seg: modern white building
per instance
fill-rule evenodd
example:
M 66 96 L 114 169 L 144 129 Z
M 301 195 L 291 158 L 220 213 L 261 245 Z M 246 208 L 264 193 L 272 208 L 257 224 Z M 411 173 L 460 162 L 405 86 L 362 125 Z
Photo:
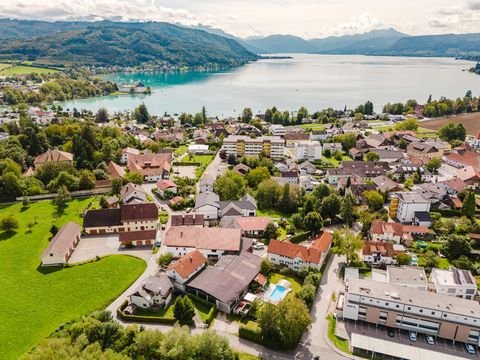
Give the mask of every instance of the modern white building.
M 199 215 L 203 215 L 205 220 L 217 220 L 219 216 L 219 211 L 220 207 L 219 202 L 220 199 L 217 193 L 211 192 L 202 192 L 197 195 L 195 207 L 195 214 Z
M 320 142 L 316 141 L 301 141 L 294 144 L 294 148 L 295 156 L 297 160 L 307 160 L 311 162 L 322 159 L 322 146 Z
M 423 213 L 428 213 L 430 210 L 431 202 L 423 198 L 419 193 L 415 192 L 397 192 L 392 195 L 392 199 L 390 205 L 389 211 L 389 215 L 392 219 L 396 218 L 402 223 L 414 223 L 416 216 L 417 216 Z
M 273 124 L 270 128 L 270 134 L 273 136 L 284 136 L 286 133 L 286 129 L 283 125 Z
M 207 154 L 209 151 L 209 147 L 208 145 L 200 144 L 192 144 L 188 146 L 188 152 L 191 154 Z
M 253 138 L 246 136 L 231 135 L 224 140 L 223 145 L 227 156 L 232 155 L 238 158 L 246 156 L 259 156 L 262 152 L 268 157 L 278 160 L 282 159 L 284 155 L 285 142 L 282 138 L 274 136 L 269 136 Z
M 431 273 L 431 281 L 434 285 L 436 292 L 442 294 L 470 300 L 473 300 L 477 291 L 477 286 L 475 280 L 470 271 L 451 267 L 447 270 L 434 268 Z

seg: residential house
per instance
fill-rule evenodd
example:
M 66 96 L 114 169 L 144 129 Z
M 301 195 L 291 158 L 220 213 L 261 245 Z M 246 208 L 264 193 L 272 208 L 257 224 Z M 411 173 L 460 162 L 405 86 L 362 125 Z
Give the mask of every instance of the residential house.
M 443 187 L 448 195 L 455 195 L 464 191 L 466 186 L 465 182 L 458 178 L 454 178 L 452 179 L 440 182 L 437 182 L 437 185 Z
M 386 193 L 400 191 L 403 189 L 403 186 L 392 180 L 386 176 L 382 175 L 381 175 L 371 179 L 371 180 L 376 187 L 376 190 L 381 191 L 379 192 Z
M 480 173 L 478 169 L 471 166 L 468 166 L 457 170 L 456 175 L 461 181 L 463 181 L 466 186 L 471 186 L 475 187 L 479 186 L 480 182 Z
M 431 202 L 423 198 L 419 193 L 415 192 L 398 192 L 393 194 L 389 209 L 389 216 L 393 219 L 397 219 L 403 223 L 412 223 L 415 221 L 415 217 L 421 215 L 418 213 L 426 212 L 427 214 L 430 210 Z
M 240 163 L 233 167 L 233 171 L 243 176 L 246 176 L 249 172 L 251 170 L 250 167 L 242 163 Z
M 137 149 L 128 147 L 123 149 L 122 148 L 122 152 L 120 162 L 122 164 L 127 164 L 131 156 L 136 156 L 141 154 L 141 151 Z
M 135 171 L 140 173 L 144 177 L 144 181 L 149 182 L 155 182 L 162 179 L 168 179 L 170 174 L 171 169 L 172 153 L 170 152 L 168 153 L 163 153 L 155 154 L 151 153 L 135 155 L 130 155 L 127 166 L 130 171 Z
M 385 138 L 383 134 L 374 134 L 358 140 L 357 139 L 356 146 L 358 148 L 364 148 L 377 149 L 386 146 L 390 145 L 389 144 L 388 140 Z
M 314 239 L 309 247 L 284 241 L 272 240 L 270 241 L 267 252 L 267 258 L 276 265 L 283 265 L 295 271 L 299 271 L 304 267 L 309 267 L 320 268 L 330 249 L 333 238 L 332 234 L 325 231 L 322 234 Z
M 395 263 L 395 256 L 400 252 L 396 252 L 394 248 L 394 244 L 389 242 L 384 242 L 364 241 L 362 252 L 362 261 L 370 265 L 374 266 L 378 266 L 382 264 L 386 265 L 390 265 Z
M 301 174 L 307 174 L 311 175 L 315 174 L 316 170 L 316 166 L 310 162 L 309 161 L 305 161 L 298 165 L 298 168 Z
M 413 236 L 425 236 L 433 234 L 433 231 L 424 226 L 406 225 L 400 223 L 386 222 L 379 220 L 374 220 L 371 225 L 370 234 L 371 241 L 380 242 L 391 242 L 397 244 L 403 243 L 409 246 L 413 241 Z
M 208 145 L 200 144 L 192 144 L 188 146 L 188 150 L 189 154 L 208 154 L 209 152 L 209 147 Z
M 157 230 L 141 230 L 139 231 L 125 231 L 119 233 L 119 241 L 121 245 L 125 247 L 138 246 L 151 246 L 155 243 L 157 234 Z
M 252 217 L 256 216 L 257 204 L 255 199 L 251 195 L 247 193 L 239 200 L 235 201 L 218 201 L 219 208 L 218 217 L 222 218 L 226 216 L 235 216 Z
M 291 133 L 286 133 L 284 136 L 285 142 L 285 146 L 288 148 L 294 148 L 295 144 L 300 142 L 307 141 L 309 140 L 310 136 L 311 135 L 301 132 L 289 132 Z
M 172 253 L 176 257 L 181 257 L 194 250 L 200 251 L 204 256 L 210 260 L 217 260 L 225 254 L 238 254 L 241 250 L 241 229 L 228 229 L 213 227 L 174 226 L 169 229 L 165 235 L 163 243 L 166 247 L 168 252 Z
M 203 215 L 205 220 L 217 220 L 219 216 L 219 211 L 220 207 L 219 203 L 220 199 L 217 193 L 206 191 L 208 192 L 201 192 L 197 195 L 195 205 L 195 214 L 199 215 Z M 202 187 L 202 184 L 199 185 Z
M 400 161 L 405 158 L 404 157 L 404 151 L 385 149 L 371 149 L 370 152 L 377 154 L 379 157 L 379 161 L 384 161 L 390 164 L 399 162 Z
M 81 238 L 81 226 L 73 222 L 69 222 L 61 227 L 51 240 L 48 246 L 43 252 L 41 256 L 42 266 L 60 266 L 66 264 L 67 262 Z
M 458 269 L 454 267 L 450 267 L 448 270 L 436 268 L 433 268 L 431 274 L 431 280 L 437 293 L 458 298 L 461 298 L 469 300 L 473 300 L 477 292 L 477 285 L 475 279 L 469 270 Z
M 159 180 L 156 185 L 159 193 L 162 197 L 165 196 L 166 192 L 175 195 L 177 194 L 177 186 L 172 180 L 168 179 L 162 179 L 164 180 Z
M 389 165 L 385 162 L 367 161 L 343 161 L 338 168 L 328 168 L 326 172 L 327 180 L 329 184 L 333 185 L 337 184 L 340 178 L 344 177 L 346 178 L 356 176 L 360 177 L 365 180 L 376 177 L 381 175 L 385 175 L 390 169 Z
M 248 291 L 250 284 L 256 281 L 260 272 L 261 265 L 263 258 L 244 251 L 241 255 L 237 256 L 230 255 L 224 256 L 213 266 L 209 266 L 201 272 L 186 284 L 186 292 L 191 293 L 204 299 L 216 305 L 219 311 L 226 313 L 231 313 L 235 307 Z
M 299 174 L 298 170 L 291 170 L 287 171 L 281 172 L 279 177 L 274 177 L 272 178 L 282 186 L 286 184 L 294 185 L 298 184 L 299 180 Z
M 175 288 L 185 293 L 185 284 L 198 273 L 206 267 L 207 263 L 207 259 L 201 252 L 197 250 L 193 250 L 182 257 L 173 263 L 169 265 L 166 271 L 167 276 L 173 281 Z
M 307 160 L 312 162 L 318 160 L 322 159 L 322 145 L 317 141 L 313 141 L 307 140 L 309 141 L 298 141 L 294 143 L 294 151 L 296 159 L 300 161 Z
M 202 178 L 199 183 L 199 192 L 202 193 L 211 192 L 211 194 L 214 190 L 214 181 L 209 175 L 205 174 Z
M 326 130 L 312 130 L 310 134 L 310 140 L 315 141 L 322 141 L 322 142 L 333 136 L 333 131 L 329 131 L 325 129 Z
M 423 166 L 409 165 L 400 165 L 395 170 L 392 175 L 393 179 L 398 181 L 402 181 L 402 179 L 406 179 L 410 177 L 416 173 L 420 174 L 420 178 L 422 182 L 431 182 L 433 178 L 433 174 L 429 171 Z
M 455 152 L 457 153 L 453 153 L 448 154 L 443 157 L 443 161 L 447 164 L 459 169 L 466 167 L 471 166 L 478 169 L 480 166 L 480 158 L 478 153 L 475 151 L 468 150 L 470 151 L 465 151 L 461 153 Z
M 426 157 L 430 159 L 433 158 L 441 158 L 444 154 L 444 150 L 438 149 L 435 145 L 423 142 L 411 142 L 407 147 L 407 155 L 411 157 Z
M 147 194 L 142 185 L 132 183 L 128 183 L 121 188 L 120 194 L 123 204 L 140 203 L 145 203 L 147 200 Z
M 108 172 L 108 173 L 112 179 L 116 179 L 118 178 L 122 179 L 125 177 L 126 173 L 125 169 L 119 165 L 112 161 L 110 161 L 107 168 Z
M 133 231 L 156 230 L 158 223 L 158 207 L 153 203 L 145 203 L 143 204 L 126 204 L 120 205 L 120 208 L 90 210 L 85 214 L 83 224 L 84 229 L 87 234 L 92 235 L 123 232 L 124 231 Z
M 49 149 L 44 153 L 37 156 L 34 161 L 34 167 L 37 168 L 47 163 L 63 163 L 68 164 L 73 166 L 73 154 L 69 153 L 70 152 L 61 151 L 57 149 Z
M 267 226 L 272 222 L 271 218 L 267 216 L 263 217 L 241 217 L 237 216 L 233 218 L 232 224 L 228 227 L 239 229 L 241 230 L 242 236 L 249 237 L 259 237 L 263 236 L 263 234 Z M 227 218 L 223 218 L 227 221 L 230 220 Z
M 147 310 L 155 310 L 167 307 L 170 303 L 172 299 L 174 288 L 171 280 L 166 275 L 162 274 L 163 275 L 151 276 L 144 280 L 134 293 L 128 296 L 129 302 L 132 305 Z
M 323 146 L 323 152 L 330 151 L 330 153 L 334 153 L 336 151 L 342 151 L 342 147 L 341 143 L 325 143 L 321 146 Z

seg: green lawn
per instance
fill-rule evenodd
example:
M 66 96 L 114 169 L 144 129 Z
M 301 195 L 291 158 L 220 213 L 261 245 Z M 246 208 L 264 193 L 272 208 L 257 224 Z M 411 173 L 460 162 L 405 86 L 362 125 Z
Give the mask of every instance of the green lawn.
M 302 286 L 302 282 L 298 279 L 293 277 L 283 275 L 279 273 L 274 273 L 269 276 L 269 282 L 272 284 L 277 284 L 279 280 L 284 279 L 290 282 L 292 291 L 290 294 L 295 294 L 300 292 Z
M 339 338 L 335 335 L 336 321 L 336 320 L 332 315 L 328 315 L 327 317 L 328 323 L 329 321 L 328 328 L 328 335 L 329 339 L 337 348 L 346 353 L 351 353 L 349 347 L 348 341 L 347 340 L 343 340 Z
M 270 210 L 262 210 L 258 209 L 257 212 L 257 216 L 268 216 L 271 218 L 276 220 L 276 219 L 280 220 L 282 218 L 286 218 L 286 219 L 290 218 L 292 214 L 283 213 L 279 211 L 274 209 Z
M 302 128 L 306 130 L 324 130 L 325 128 L 325 124 L 319 123 L 315 123 L 311 124 L 302 124 L 297 126 L 301 128 Z
M 4 69 L 5 69 L 11 66 L 10 64 L 2 63 L 0 63 L 0 72 Z
M 182 160 L 183 163 L 199 163 L 202 165 L 207 166 L 213 160 L 214 156 L 215 155 L 191 155 L 193 156 L 187 155 Z
M 332 156 L 329 158 L 322 156 L 322 161 L 328 163 L 333 167 L 337 167 L 339 166 L 341 161 L 346 161 L 350 161 L 353 159 L 346 155 L 342 155 L 342 160 L 340 161 L 334 158 L 336 157 Z
M 28 209 L 22 210 L 22 204 L 0 206 L 0 218 L 9 215 L 15 216 L 19 222 L 19 229 L 12 235 L 0 233 L 0 287 L 2 295 L 0 314 L 0 352 L 2 359 L 16 359 L 54 331 L 61 324 L 106 306 L 119 295 L 144 271 L 146 264 L 141 260 L 126 256 L 111 256 L 96 262 L 64 269 L 54 268 L 40 268 L 40 255 L 48 244 L 50 226 L 54 223 L 59 227 L 70 220 L 80 222 L 80 214 L 92 199 L 77 199 L 70 202 L 63 215 L 57 216 L 54 208 L 50 201 L 32 203 Z M 27 224 L 36 218 L 37 222 L 31 233 L 27 233 Z
M 198 301 L 196 301 L 193 297 L 189 298 L 191 299 L 203 322 L 206 323 L 207 318 L 208 314 L 211 309 L 213 305 L 212 306 L 208 306 Z
M 8 76 L 17 75 L 24 75 L 33 73 L 42 74 L 51 74 L 56 73 L 59 71 L 58 70 L 46 68 L 32 66 L 20 65 L 16 65 L 14 66 L 9 67 L 2 69 L 0 67 L 0 75 Z
M 133 315 L 144 316 L 156 317 L 157 318 L 174 319 L 174 305 L 175 301 L 173 299 L 172 301 L 167 307 L 160 310 L 156 312 L 153 312 L 138 308 L 139 309 L 135 310 L 135 314 Z
M 179 147 L 174 149 L 174 152 L 175 156 L 180 156 L 184 154 L 188 151 L 188 145 L 182 145 Z
M 246 353 L 240 352 L 238 352 L 239 358 L 239 360 L 260 360 L 260 358 L 254 355 Z

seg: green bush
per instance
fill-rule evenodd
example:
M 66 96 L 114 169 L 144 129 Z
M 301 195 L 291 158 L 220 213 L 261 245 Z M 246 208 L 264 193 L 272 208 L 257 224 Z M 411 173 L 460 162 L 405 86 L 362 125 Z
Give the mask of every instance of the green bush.
M 289 241 L 296 244 L 301 243 L 301 242 L 306 240 L 309 239 L 310 235 L 310 232 L 306 231 L 305 232 L 301 232 L 297 234 L 296 234 L 289 238 Z
M 458 217 L 462 216 L 461 212 L 460 210 L 450 209 L 440 210 L 442 209 L 432 209 L 431 212 L 438 213 L 442 215 L 442 217 Z
M 253 329 L 253 328 L 242 325 L 240 325 L 239 330 L 239 337 L 245 339 L 252 341 L 259 344 L 263 344 L 261 332 L 260 328 Z

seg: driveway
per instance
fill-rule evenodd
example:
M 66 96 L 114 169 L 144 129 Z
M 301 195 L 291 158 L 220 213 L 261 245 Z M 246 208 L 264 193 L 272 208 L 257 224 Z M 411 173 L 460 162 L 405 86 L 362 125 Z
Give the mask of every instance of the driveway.
M 111 234 L 113 235 L 93 236 L 83 236 L 74 251 L 68 262 L 71 263 L 76 263 L 86 261 L 94 258 L 98 256 L 103 256 L 115 254 L 132 255 L 140 258 L 148 262 L 153 255 L 151 247 L 140 248 L 136 249 L 125 249 L 119 246 L 118 234 Z

